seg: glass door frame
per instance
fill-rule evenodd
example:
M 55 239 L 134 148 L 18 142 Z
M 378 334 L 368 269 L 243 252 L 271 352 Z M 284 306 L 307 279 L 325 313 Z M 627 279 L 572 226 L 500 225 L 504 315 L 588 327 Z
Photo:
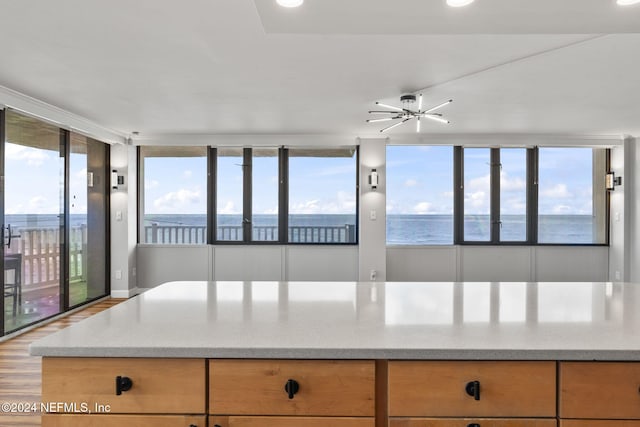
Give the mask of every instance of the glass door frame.
M 102 184 L 105 192 L 105 216 L 106 220 L 104 225 L 106 234 L 105 251 L 105 282 L 104 294 L 84 301 L 71 307 L 69 302 L 70 268 L 69 264 L 70 256 L 70 180 L 70 166 L 71 134 L 69 130 L 60 128 L 60 154 L 64 159 L 64 168 L 63 211 L 60 215 L 60 231 L 59 290 L 59 309 L 58 313 L 28 323 L 8 332 L 6 331 L 5 314 L 4 270 L 5 266 L 4 248 L 6 235 L 6 230 L 4 222 L 5 216 L 5 177 L 6 169 L 5 165 L 6 143 L 6 108 L 0 108 L 0 213 L 2 220 L 0 232 L 0 240 L 2 247 L 0 254 L 0 270 L 4 273 L 0 279 L 4 290 L 0 296 L 0 304 L 2 311 L 0 318 L 0 338 L 18 332 L 22 329 L 30 327 L 51 318 L 64 314 L 70 310 L 103 298 L 109 295 L 111 290 L 110 281 L 110 200 L 111 192 L 108 178 L 110 174 L 110 144 L 105 144 L 104 180 Z

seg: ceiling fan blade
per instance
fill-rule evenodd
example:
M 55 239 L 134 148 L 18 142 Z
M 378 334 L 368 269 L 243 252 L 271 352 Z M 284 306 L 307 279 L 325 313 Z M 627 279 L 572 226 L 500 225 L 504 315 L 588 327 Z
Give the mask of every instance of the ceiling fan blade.
M 421 127 L 420 116 L 417 117 L 417 121 L 416 132 L 419 133 L 421 129 Z
M 425 114 L 422 117 L 442 123 L 446 124 L 450 124 L 450 121 L 444 119 L 437 115 Z
M 407 118 L 390 126 L 380 130 L 381 133 L 391 129 L 397 126 L 401 125 L 410 120 L 412 119 L 408 118 Z
M 419 95 L 418 106 L 418 111 L 421 111 L 422 109 L 423 99 L 423 95 L 421 94 Z
M 438 109 L 443 107 L 454 101 L 451 98 L 450 100 L 431 108 L 421 113 L 426 114 L 427 114 Z
M 366 120 L 367 123 L 371 123 L 378 122 L 394 120 L 399 118 L 401 117 L 388 117 L 386 118 L 370 119 Z
M 398 111 L 387 111 L 375 110 L 371 110 L 367 112 L 371 114 L 398 114 Z
M 378 102 L 376 102 L 376 105 L 383 106 L 381 107 L 392 109 L 398 111 L 403 111 L 403 109 L 398 107 L 392 106 Z

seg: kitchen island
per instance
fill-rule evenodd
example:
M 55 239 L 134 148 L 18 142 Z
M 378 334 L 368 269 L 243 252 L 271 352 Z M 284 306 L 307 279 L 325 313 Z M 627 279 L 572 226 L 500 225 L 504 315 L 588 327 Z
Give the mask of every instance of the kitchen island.
M 603 283 L 380 283 L 333 282 L 170 282 L 32 344 L 31 354 L 43 356 L 43 401 L 86 403 L 88 411 L 72 407 L 43 416 L 43 426 L 169 425 L 239 427 L 265 426 L 428 427 L 486 426 L 640 427 L 640 353 L 640 285 Z

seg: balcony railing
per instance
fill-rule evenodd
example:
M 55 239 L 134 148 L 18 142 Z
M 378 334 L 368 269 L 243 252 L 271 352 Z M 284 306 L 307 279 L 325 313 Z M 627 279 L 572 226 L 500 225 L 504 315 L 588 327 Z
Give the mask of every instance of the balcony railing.
M 288 242 L 293 243 L 356 243 L 356 228 L 354 224 L 346 224 L 338 226 L 288 226 Z M 144 242 L 155 244 L 206 244 L 206 226 L 180 225 L 162 225 L 154 223 L 144 227 Z M 243 241 L 243 225 L 225 225 L 217 227 L 217 241 Z M 252 229 L 253 241 L 278 241 L 278 227 L 269 225 L 263 226 L 254 225 Z
M 13 237 L 9 248 L 5 248 L 5 254 L 21 254 L 22 266 L 21 280 L 23 292 L 32 289 L 39 288 L 49 285 L 60 283 L 60 228 L 46 228 L 24 229 L 17 228 L 12 231 L 19 237 Z M 71 282 L 86 280 L 87 268 L 86 250 L 87 240 L 87 225 L 82 225 L 70 228 L 70 244 L 69 277 Z

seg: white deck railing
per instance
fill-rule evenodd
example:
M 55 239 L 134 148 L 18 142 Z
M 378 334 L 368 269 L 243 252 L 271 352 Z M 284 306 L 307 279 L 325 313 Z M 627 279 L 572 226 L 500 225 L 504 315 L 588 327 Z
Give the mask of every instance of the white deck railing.
M 53 284 L 58 284 L 60 279 L 60 228 L 52 228 L 22 229 L 18 228 L 11 230 L 16 237 L 12 237 L 11 246 L 5 249 L 5 254 L 22 254 L 22 272 L 21 276 L 23 291 L 28 290 L 30 285 L 34 288 L 38 288 Z M 70 248 L 69 273 L 70 281 L 86 280 L 87 267 L 86 262 L 87 226 L 83 225 L 70 228 Z
M 356 228 L 354 224 L 346 224 L 339 226 L 288 226 L 288 241 L 292 243 L 356 243 Z M 155 244 L 206 244 L 207 237 L 206 226 L 180 225 L 162 225 L 154 223 L 144 227 L 144 242 Z M 225 225 L 217 227 L 217 241 L 242 241 L 243 235 L 243 225 Z M 254 225 L 252 229 L 254 241 L 278 241 L 278 226 L 258 226 Z

